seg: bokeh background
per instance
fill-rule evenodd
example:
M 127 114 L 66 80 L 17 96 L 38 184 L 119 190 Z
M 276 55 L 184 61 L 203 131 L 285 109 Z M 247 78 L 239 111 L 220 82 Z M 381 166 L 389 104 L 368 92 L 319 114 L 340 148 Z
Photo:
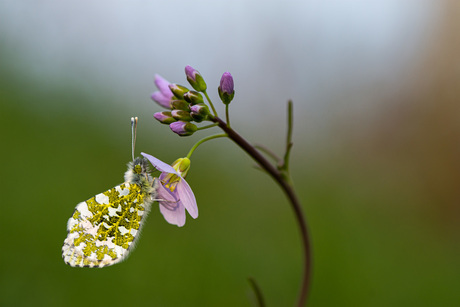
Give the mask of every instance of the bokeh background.
M 299 286 L 302 263 L 299 236 L 292 212 L 281 191 L 266 175 L 253 168 L 253 162 L 231 142 L 221 139 L 206 143 L 195 152 L 188 180 L 198 200 L 200 215 L 196 221 L 189 217 L 183 229 L 165 223 L 155 204 L 136 249 L 125 263 L 102 269 L 79 269 L 66 266 L 61 259 L 61 247 L 66 234 L 66 223 L 77 203 L 122 182 L 126 164 L 131 158 L 129 117 L 140 116 L 137 150 L 147 152 L 169 163 L 186 154 L 192 144 L 212 131 L 181 139 L 151 117 L 161 109 L 148 98 L 154 89 L 153 76 L 157 72 L 170 81 L 186 85 L 183 68 L 191 64 L 205 76 L 212 99 L 217 100 L 217 86 L 222 73 L 229 70 L 235 78 L 236 97 L 231 105 L 232 125 L 251 141 L 264 144 L 281 155 L 284 146 L 286 100 L 294 100 L 295 122 L 292 174 L 309 223 L 313 242 L 314 267 L 310 306 L 458 306 L 460 302 L 460 188 L 460 2 L 452 0 L 239 1 L 108 1 L 32 1 L 0 0 L 0 112 L 2 169 L 0 227 L 0 306 L 137 306 L 254 306 L 254 298 L 246 278 L 255 277 L 269 306 L 292 306 Z

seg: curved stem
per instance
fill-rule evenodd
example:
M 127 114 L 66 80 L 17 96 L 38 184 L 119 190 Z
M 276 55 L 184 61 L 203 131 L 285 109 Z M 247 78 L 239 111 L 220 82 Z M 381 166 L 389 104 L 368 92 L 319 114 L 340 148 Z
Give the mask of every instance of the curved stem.
M 219 134 L 217 135 L 213 135 L 206 137 L 202 139 L 196 143 L 195 144 L 190 150 L 186 157 L 189 159 L 198 146 L 207 141 L 217 138 L 223 137 L 227 137 L 227 134 Z
M 286 180 L 280 171 L 276 168 L 258 151 L 248 142 L 218 117 L 210 116 L 210 120 L 217 123 L 220 128 L 227 133 L 228 137 L 232 140 L 252 157 L 280 186 L 289 200 L 294 211 L 301 235 L 301 237 L 304 253 L 304 264 L 301 287 L 299 293 L 297 301 L 297 306 L 304 306 L 306 302 L 310 286 L 312 262 L 310 241 L 306 219 L 305 219 L 301 205 L 293 188 Z
M 255 280 L 254 278 L 250 277 L 248 280 L 253 290 L 256 297 L 257 303 L 259 307 L 265 307 L 265 302 L 263 297 L 262 292 L 259 286 Z

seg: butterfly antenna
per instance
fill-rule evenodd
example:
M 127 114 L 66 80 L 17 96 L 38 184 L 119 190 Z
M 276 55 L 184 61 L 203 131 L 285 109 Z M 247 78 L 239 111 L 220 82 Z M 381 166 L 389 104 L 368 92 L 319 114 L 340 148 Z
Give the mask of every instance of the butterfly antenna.
M 136 139 L 137 129 L 138 117 L 131 117 L 131 121 L 132 137 L 132 158 L 134 162 L 134 157 L 135 147 Z

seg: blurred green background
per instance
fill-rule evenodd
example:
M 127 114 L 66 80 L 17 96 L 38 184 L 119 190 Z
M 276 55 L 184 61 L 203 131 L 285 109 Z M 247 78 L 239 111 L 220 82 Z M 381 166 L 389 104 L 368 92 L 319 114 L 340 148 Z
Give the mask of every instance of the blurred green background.
M 209 132 L 200 133 L 181 139 L 151 117 L 161 109 L 149 100 L 155 72 L 174 82 L 184 84 L 183 67 L 189 63 L 204 74 L 214 100 L 221 73 L 229 69 L 235 77 L 236 97 L 231 106 L 233 127 L 254 142 L 263 143 L 282 155 L 285 130 L 285 101 L 294 99 L 295 121 L 292 173 L 310 228 L 313 244 L 314 266 L 310 306 L 458 306 L 460 302 L 460 196 L 460 85 L 458 32 L 460 7 L 456 1 L 376 1 L 373 5 L 352 1 L 303 4 L 299 1 L 274 2 L 262 7 L 260 1 L 230 2 L 125 3 L 109 1 L 57 4 L 50 0 L 28 5 L 2 0 L 0 75 L 2 185 L 1 217 L 0 306 L 148 305 L 153 306 L 255 306 L 254 298 L 246 278 L 254 276 L 264 293 L 268 306 L 292 306 L 300 283 L 301 250 L 297 224 L 283 194 L 265 174 L 254 169 L 252 160 L 227 140 L 219 139 L 202 145 L 194 154 L 188 178 L 198 202 L 200 217 L 180 228 L 167 224 L 154 204 L 135 251 L 121 264 L 101 269 L 82 269 L 65 266 L 61 258 L 61 247 L 66 234 L 66 224 L 77 203 L 121 183 L 130 157 L 130 116 L 140 116 L 137 148 L 169 163 L 185 155 L 194 143 Z

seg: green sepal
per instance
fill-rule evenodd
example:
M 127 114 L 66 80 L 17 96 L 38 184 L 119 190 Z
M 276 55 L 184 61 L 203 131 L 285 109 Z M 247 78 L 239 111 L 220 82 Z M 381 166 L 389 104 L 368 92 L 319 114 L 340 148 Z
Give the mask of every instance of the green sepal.
M 203 92 L 206 91 L 207 87 L 206 83 L 203 78 L 199 73 L 196 73 L 195 76 L 195 80 L 194 80 L 191 78 L 187 77 L 187 79 L 190 84 L 195 90 L 199 92 Z
M 202 122 L 202 121 L 207 119 L 210 112 L 208 106 L 203 103 L 199 104 L 197 104 L 193 106 L 192 107 L 193 111 L 190 114 L 194 121 L 198 122 Z
M 184 126 L 184 130 L 188 133 L 180 135 L 181 136 L 189 136 L 196 132 L 198 129 L 198 127 L 194 124 L 189 122 Z
M 190 91 L 186 93 L 185 93 L 183 97 L 186 101 L 193 105 L 203 103 L 204 101 L 203 96 L 198 92 L 194 91 Z
M 220 87 L 219 86 L 218 91 L 219 95 L 221 99 L 224 104 L 228 104 L 232 101 L 234 97 L 235 91 L 232 92 L 232 94 L 228 94 L 228 93 L 222 91 Z
M 181 85 L 175 84 L 170 84 L 169 87 L 171 91 L 174 95 L 175 96 L 179 99 L 183 99 L 184 94 L 189 91 L 189 89 Z
M 193 120 L 193 119 L 188 111 L 180 110 L 173 110 L 171 113 L 173 118 L 180 121 L 184 121 L 188 122 Z
M 188 111 L 190 111 L 190 107 L 188 102 L 183 100 L 173 100 L 171 103 L 172 109 Z

